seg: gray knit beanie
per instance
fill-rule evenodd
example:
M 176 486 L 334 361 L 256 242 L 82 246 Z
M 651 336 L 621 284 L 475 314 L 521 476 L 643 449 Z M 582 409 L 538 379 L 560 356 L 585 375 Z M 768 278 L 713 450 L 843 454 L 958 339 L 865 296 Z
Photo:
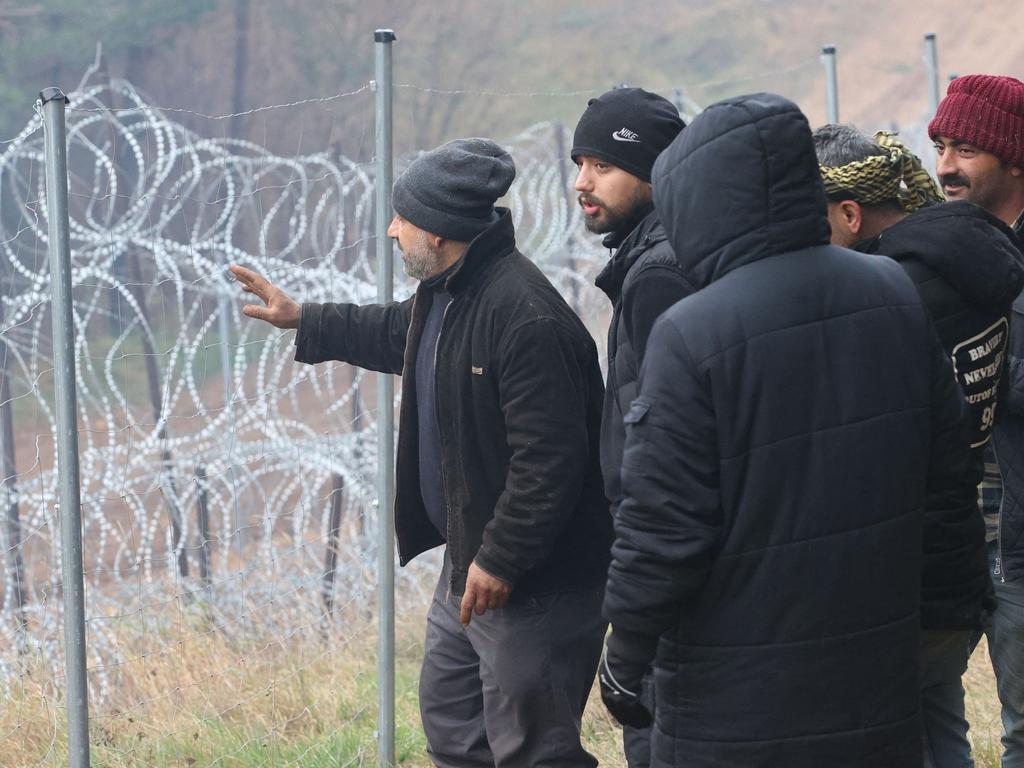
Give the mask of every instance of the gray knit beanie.
M 495 201 L 507 192 L 516 174 L 514 162 L 508 153 L 490 139 L 470 138 L 453 140 L 418 157 L 394 183 L 391 202 L 395 212 L 422 230 L 452 240 L 469 242 L 490 226 L 498 218 L 494 208 Z

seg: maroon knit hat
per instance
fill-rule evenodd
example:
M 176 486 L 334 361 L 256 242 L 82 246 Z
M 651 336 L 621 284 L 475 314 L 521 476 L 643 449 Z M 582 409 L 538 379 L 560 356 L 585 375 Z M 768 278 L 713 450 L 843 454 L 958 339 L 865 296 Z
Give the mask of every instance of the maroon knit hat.
M 928 128 L 929 136 L 933 139 L 942 136 L 966 143 L 988 152 L 1011 164 L 1024 165 L 1024 83 L 1014 77 L 986 75 L 969 75 L 953 79 Z

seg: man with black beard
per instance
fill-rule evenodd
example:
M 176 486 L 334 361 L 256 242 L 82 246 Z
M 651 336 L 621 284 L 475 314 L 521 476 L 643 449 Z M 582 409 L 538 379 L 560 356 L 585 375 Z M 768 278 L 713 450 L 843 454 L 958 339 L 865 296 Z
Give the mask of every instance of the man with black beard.
M 664 98 L 639 88 L 618 88 L 592 99 L 576 127 L 571 155 L 579 170 L 574 187 L 589 231 L 606 235 L 603 242 L 613 255 L 595 282 L 612 301 L 613 311 L 608 337 L 608 372 L 601 427 L 601 466 L 613 516 L 621 498 L 620 472 L 625 436 L 623 417 L 637 393 L 637 380 L 651 327 L 663 311 L 694 291 L 675 258 L 652 202 L 651 171 L 657 157 L 685 126 L 675 107 Z M 617 695 L 605 685 L 602 690 L 611 711 L 624 726 L 624 747 L 630 768 L 645 768 L 649 763 L 649 728 L 616 710 Z M 645 680 L 642 698 L 653 708 L 649 679 Z M 629 642 L 627 635 L 617 636 L 617 641 Z

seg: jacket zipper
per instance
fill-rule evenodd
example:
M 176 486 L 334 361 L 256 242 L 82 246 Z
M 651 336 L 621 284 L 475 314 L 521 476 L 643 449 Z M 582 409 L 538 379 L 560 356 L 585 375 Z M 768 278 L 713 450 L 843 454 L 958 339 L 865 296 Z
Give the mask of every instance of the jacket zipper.
M 438 390 L 437 381 L 438 375 L 437 366 L 440 344 L 448 311 L 454 300 L 450 299 L 443 312 L 440 326 L 435 344 L 433 364 L 434 364 L 434 390 L 435 423 L 439 437 L 441 433 L 438 412 Z M 451 518 L 451 512 L 448 499 L 447 485 L 444 467 L 443 450 L 440 463 L 442 484 L 442 488 L 445 498 L 446 520 L 446 546 L 449 550 L 449 559 L 452 559 L 449 545 L 452 539 Z M 446 604 L 450 599 L 454 582 L 454 561 L 452 560 L 452 568 L 450 573 L 446 597 Z
M 999 463 L 996 451 L 994 434 L 991 439 L 992 449 L 1000 479 L 1000 503 L 997 515 L 997 548 L 995 570 L 995 575 L 999 576 L 1001 583 L 1006 583 L 1005 574 L 1002 565 L 1002 537 L 1001 533 L 1003 509 L 1005 500 L 1005 496 L 1004 489 L 1005 483 L 1001 467 Z

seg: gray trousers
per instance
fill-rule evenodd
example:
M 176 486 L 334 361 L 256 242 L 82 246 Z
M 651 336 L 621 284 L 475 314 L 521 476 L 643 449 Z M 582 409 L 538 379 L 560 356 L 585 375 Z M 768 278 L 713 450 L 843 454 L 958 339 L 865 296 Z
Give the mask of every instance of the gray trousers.
M 448 594 L 449 562 L 447 557 L 427 618 L 426 643 L 419 688 L 420 711 L 431 760 L 442 768 L 541 768 L 594 768 L 598 761 L 583 749 L 580 740 L 581 719 L 600 657 L 606 625 L 600 614 L 604 583 L 588 590 L 527 596 L 513 594 L 506 607 L 473 616 L 468 628 L 459 622 L 461 596 Z

